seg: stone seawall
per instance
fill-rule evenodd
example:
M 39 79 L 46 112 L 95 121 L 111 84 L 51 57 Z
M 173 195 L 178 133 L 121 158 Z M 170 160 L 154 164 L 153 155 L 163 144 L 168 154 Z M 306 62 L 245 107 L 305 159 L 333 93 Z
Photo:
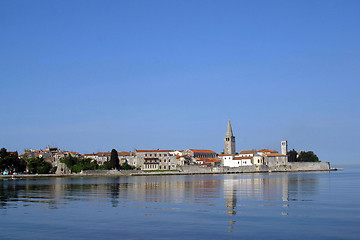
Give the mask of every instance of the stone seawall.
M 237 173 L 268 172 L 285 172 L 308 171 L 330 171 L 330 166 L 329 162 L 292 162 L 285 165 L 269 167 L 270 166 L 247 166 L 231 168 L 229 167 L 211 167 L 189 166 L 184 166 L 178 168 L 180 172 L 187 174 L 191 174 L 222 173 L 226 174 L 229 173 Z
M 76 174 L 41 174 L 37 175 L 33 174 L 25 175 L 0 175 L 0 178 L 26 178 L 49 177 L 62 177 L 103 176 L 138 176 L 161 175 L 182 175 L 205 174 L 225 174 L 248 173 L 282 172 L 291 172 L 314 171 L 331 171 L 329 162 L 292 162 L 285 165 L 271 167 L 265 166 L 246 166 L 234 168 L 226 167 L 203 167 L 195 165 L 189 166 L 178 167 L 177 170 L 179 171 L 162 171 L 144 172 L 140 170 L 119 170 L 121 171 L 113 170 L 85 170 L 80 173 Z
M 82 175 L 129 175 L 141 173 L 143 172 L 140 170 L 105 170 L 84 170 L 79 173 Z

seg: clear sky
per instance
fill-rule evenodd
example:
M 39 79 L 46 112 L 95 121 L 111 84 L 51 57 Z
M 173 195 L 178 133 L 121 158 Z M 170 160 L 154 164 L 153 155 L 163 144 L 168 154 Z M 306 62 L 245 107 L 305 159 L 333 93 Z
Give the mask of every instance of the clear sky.
M 27 148 L 43 149 L 48 145 L 82 153 L 90 153 L 100 151 L 146 149 L 185 149 L 189 148 L 210 149 L 221 153 L 227 124 L 230 118 L 236 138 L 236 150 L 269 148 L 280 152 L 280 140 L 288 139 L 289 149 L 314 151 L 321 159 L 338 165 L 359 162 L 360 126 L 360 1 L 253 1 L 195 1 L 173 0 L 153 1 L 76 1 L 40 1 L 0 0 L 0 147 L 21 152 Z

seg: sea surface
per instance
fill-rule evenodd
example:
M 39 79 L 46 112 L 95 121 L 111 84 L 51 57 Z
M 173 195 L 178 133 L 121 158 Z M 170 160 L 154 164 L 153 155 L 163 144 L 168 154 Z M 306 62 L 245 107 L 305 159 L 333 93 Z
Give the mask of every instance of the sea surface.
M 101 177 L 48 178 L 30 179 L 0 179 L 0 239 L 360 239 L 360 168 L 351 168 L 344 171 L 328 172 L 214 175 L 172 176 Z

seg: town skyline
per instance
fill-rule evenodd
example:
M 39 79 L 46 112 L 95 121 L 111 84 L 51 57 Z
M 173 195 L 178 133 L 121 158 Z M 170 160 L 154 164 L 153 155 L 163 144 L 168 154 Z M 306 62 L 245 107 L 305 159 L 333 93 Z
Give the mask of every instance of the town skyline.
M 360 144 L 360 80 L 360 34 L 358 30 L 360 1 L 277 1 L 273 2 L 253 1 L 151 1 L 94 1 L 52 2 L 39 0 L 21 2 L 4 0 L 0 2 L 0 26 L 2 30 L 0 65 L 0 107 L 2 111 L 0 119 L 0 145 L 8 149 L 21 151 L 27 148 L 43 148 L 49 145 L 65 149 L 83 152 L 107 151 L 113 148 L 121 150 L 148 149 L 185 149 L 190 148 L 207 149 L 222 152 L 226 123 L 230 118 L 237 141 L 236 149 L 266 148 L 279 150 L 279 141 L 287 139 L 290 149 L 313 151 L 323 160 L 339 165 L 360 163 L 359 157 L 355 150 Z

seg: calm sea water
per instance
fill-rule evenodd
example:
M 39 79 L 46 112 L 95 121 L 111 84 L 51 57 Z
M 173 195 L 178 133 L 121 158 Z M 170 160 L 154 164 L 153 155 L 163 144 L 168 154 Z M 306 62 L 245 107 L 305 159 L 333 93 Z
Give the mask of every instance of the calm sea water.
M 213 175 L 181 176 L 64 178 L 0 180 L 0 239 L 266 239 L 360 239 L 360 169 L 356 168 L 337 172 L 278 174 L 265 174 Z

